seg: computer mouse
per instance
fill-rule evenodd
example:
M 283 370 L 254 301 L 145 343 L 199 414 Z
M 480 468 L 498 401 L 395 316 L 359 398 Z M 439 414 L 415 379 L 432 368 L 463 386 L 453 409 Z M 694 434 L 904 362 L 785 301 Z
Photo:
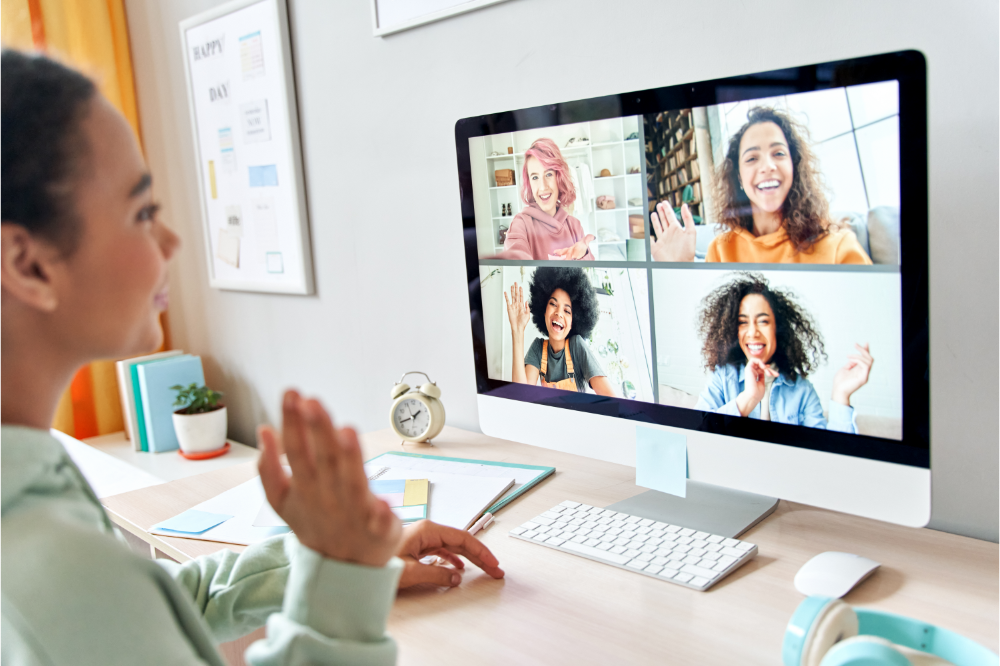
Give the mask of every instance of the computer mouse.
M 872 574 L 881 564 L 865 557 L 847 553 L 831 551 L 816 555 L 800 568 L 795 577 L 794 584 L 797 590 L 806 596 L 817 595 L 838 598 L 846 594 L 856 585 Z

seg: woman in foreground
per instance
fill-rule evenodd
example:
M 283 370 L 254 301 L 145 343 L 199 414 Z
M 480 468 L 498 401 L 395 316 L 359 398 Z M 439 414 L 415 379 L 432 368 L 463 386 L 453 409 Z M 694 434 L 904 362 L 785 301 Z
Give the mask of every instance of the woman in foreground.
M 385 633 L 385 623 L 398 587 L 424 583 L 458 585 L 456 568 L 420 565 L 419 558 L 435 553 L 462 569 L 461 554 L 497 578 L 504 576 L 491 552 L 466 532 L 425 522 L 404 531 L 389 508 L 369 492 L 356 433 L 348 428 L 337 429 L 321 405 L 290 390 L 283 399 L 281 433 L 264 426 L 259 432 L 261 477 L 269 502 L 295 533 L 270 539 L 236 554 L 228 550 L 183 564 L 139 558 L 116 538 L 116 531 L 94 494 L 58 442 L 48 432 L 59 397 L 79 367 L 91 361 L 146 352 L 160 345 L 159 313 L 167 307 L 167 262 L 178 247 L 178 237 L 158 219 L 149 175 L 129 126 L 85 77 L 46 58 L 2 52 L 2 233 L 0 251 L 2 326 L 2 664 L 224 664 L 215 647 L 268 623 L 267 638 L 251 645 L 245 656 L 251 664 L 393 663 L 396 645 Z M 286 476 L 278 458 L 283 447 L 294 475 Z
M 867 383 L 873 360 L 867 345 L 855 344 L 857 353 L 848 356 L 848 362 L 835 374 L 829 408 L 829 421 L 825 418 L 818 394 L 806 377 L 826 359 L 823 341 L 808 313 L 787 292 L 771 288 L 766 279 L 755 273 L 741 273 L 705 297 L 700 317 L 700 334 L 704 340 L 703 355 L 706 368 L 712 375 L 695 408 L 701 410 L 857 434 L 854 411 L 850 404 L 850 396 Z

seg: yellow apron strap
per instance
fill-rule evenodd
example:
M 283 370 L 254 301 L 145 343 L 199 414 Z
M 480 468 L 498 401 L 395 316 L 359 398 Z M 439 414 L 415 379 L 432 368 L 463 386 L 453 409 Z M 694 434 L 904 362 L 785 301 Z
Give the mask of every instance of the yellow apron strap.
M 547 369 L 547 353 L 548 341 L 543 339 L 543 345 L 541 362 L 540 373 L 544 379 Z
M 574 376 L 574 370 L 570 352 L 570 347 L 568 339 L 565 346 L 566 358 L 566 366 L 567 376 L 571 378 Z

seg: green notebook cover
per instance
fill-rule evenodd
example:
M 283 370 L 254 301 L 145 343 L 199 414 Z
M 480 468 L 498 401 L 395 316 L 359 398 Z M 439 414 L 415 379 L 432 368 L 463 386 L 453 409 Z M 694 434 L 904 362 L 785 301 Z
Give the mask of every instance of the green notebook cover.
M 542 472 L 529 482 L 522 485 L 504 496 L 497 502 L 487 509 L 488 513 L 494 514 L 513 500 L 555 472 L 555 467 L 550 467 L 518 464 L 503 462 L 445 457 L 405 452 L 386 452 L 366 462 L 366 464 L 373 463 L 386 456 L 399 456 L 462 463 L 496 466 L 500 467 L 521 469 L 536 470 Z M 438 470 L 444 472 L 448 470 Z
M 145 452 L 149 452 L 143 405 L 142 394 L 138 377 L 138 366 L 170 360 L 170 361 L 190 355 L 185 354 L 180 356 L 174 356 L 152 359 L 145 361 L 141 361 L 130 366 L 129 369 L 131 377 L 136 415 L 137 435 L 140 439 L 141 447 L 141 451 Z

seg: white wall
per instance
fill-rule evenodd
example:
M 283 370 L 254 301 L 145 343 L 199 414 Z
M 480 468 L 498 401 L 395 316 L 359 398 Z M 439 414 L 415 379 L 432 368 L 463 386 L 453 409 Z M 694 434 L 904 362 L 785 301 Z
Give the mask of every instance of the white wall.
M 322 397 L 340 417 L 367 431 L 385 427 L 389 388 L 403 370 L 423 368 L 441 384 L 450 424 L 478 427 L 454 141 L 454 121 L 474 115 L 795 65 L 911 48 L 921 49 L 928 57 L 933 474 L 934 526 L 997 540 L 998 528 L 998 178 L 998 4 L 992 0 L 941 4 L 924 0 L 875 3 L 859 0 L 831 3 L 717 0 L 696 3 L 584 0 L 515 0 L 382 39 L 373 38 L 368 1 L 289 0 L 317 287 L 316 297 L 288 297 L 208 290 L 177 21 L 220 3 L 215 0 L 126 0 L 145 146 L 165 213 L 187 242 L 172 270 L 171 330 L 176 345 L 204 356 L 208 380 L 227 391 L 234 438 L 250 442 L 256 424 L 276 419 L 281 389 L 293 384 Z

